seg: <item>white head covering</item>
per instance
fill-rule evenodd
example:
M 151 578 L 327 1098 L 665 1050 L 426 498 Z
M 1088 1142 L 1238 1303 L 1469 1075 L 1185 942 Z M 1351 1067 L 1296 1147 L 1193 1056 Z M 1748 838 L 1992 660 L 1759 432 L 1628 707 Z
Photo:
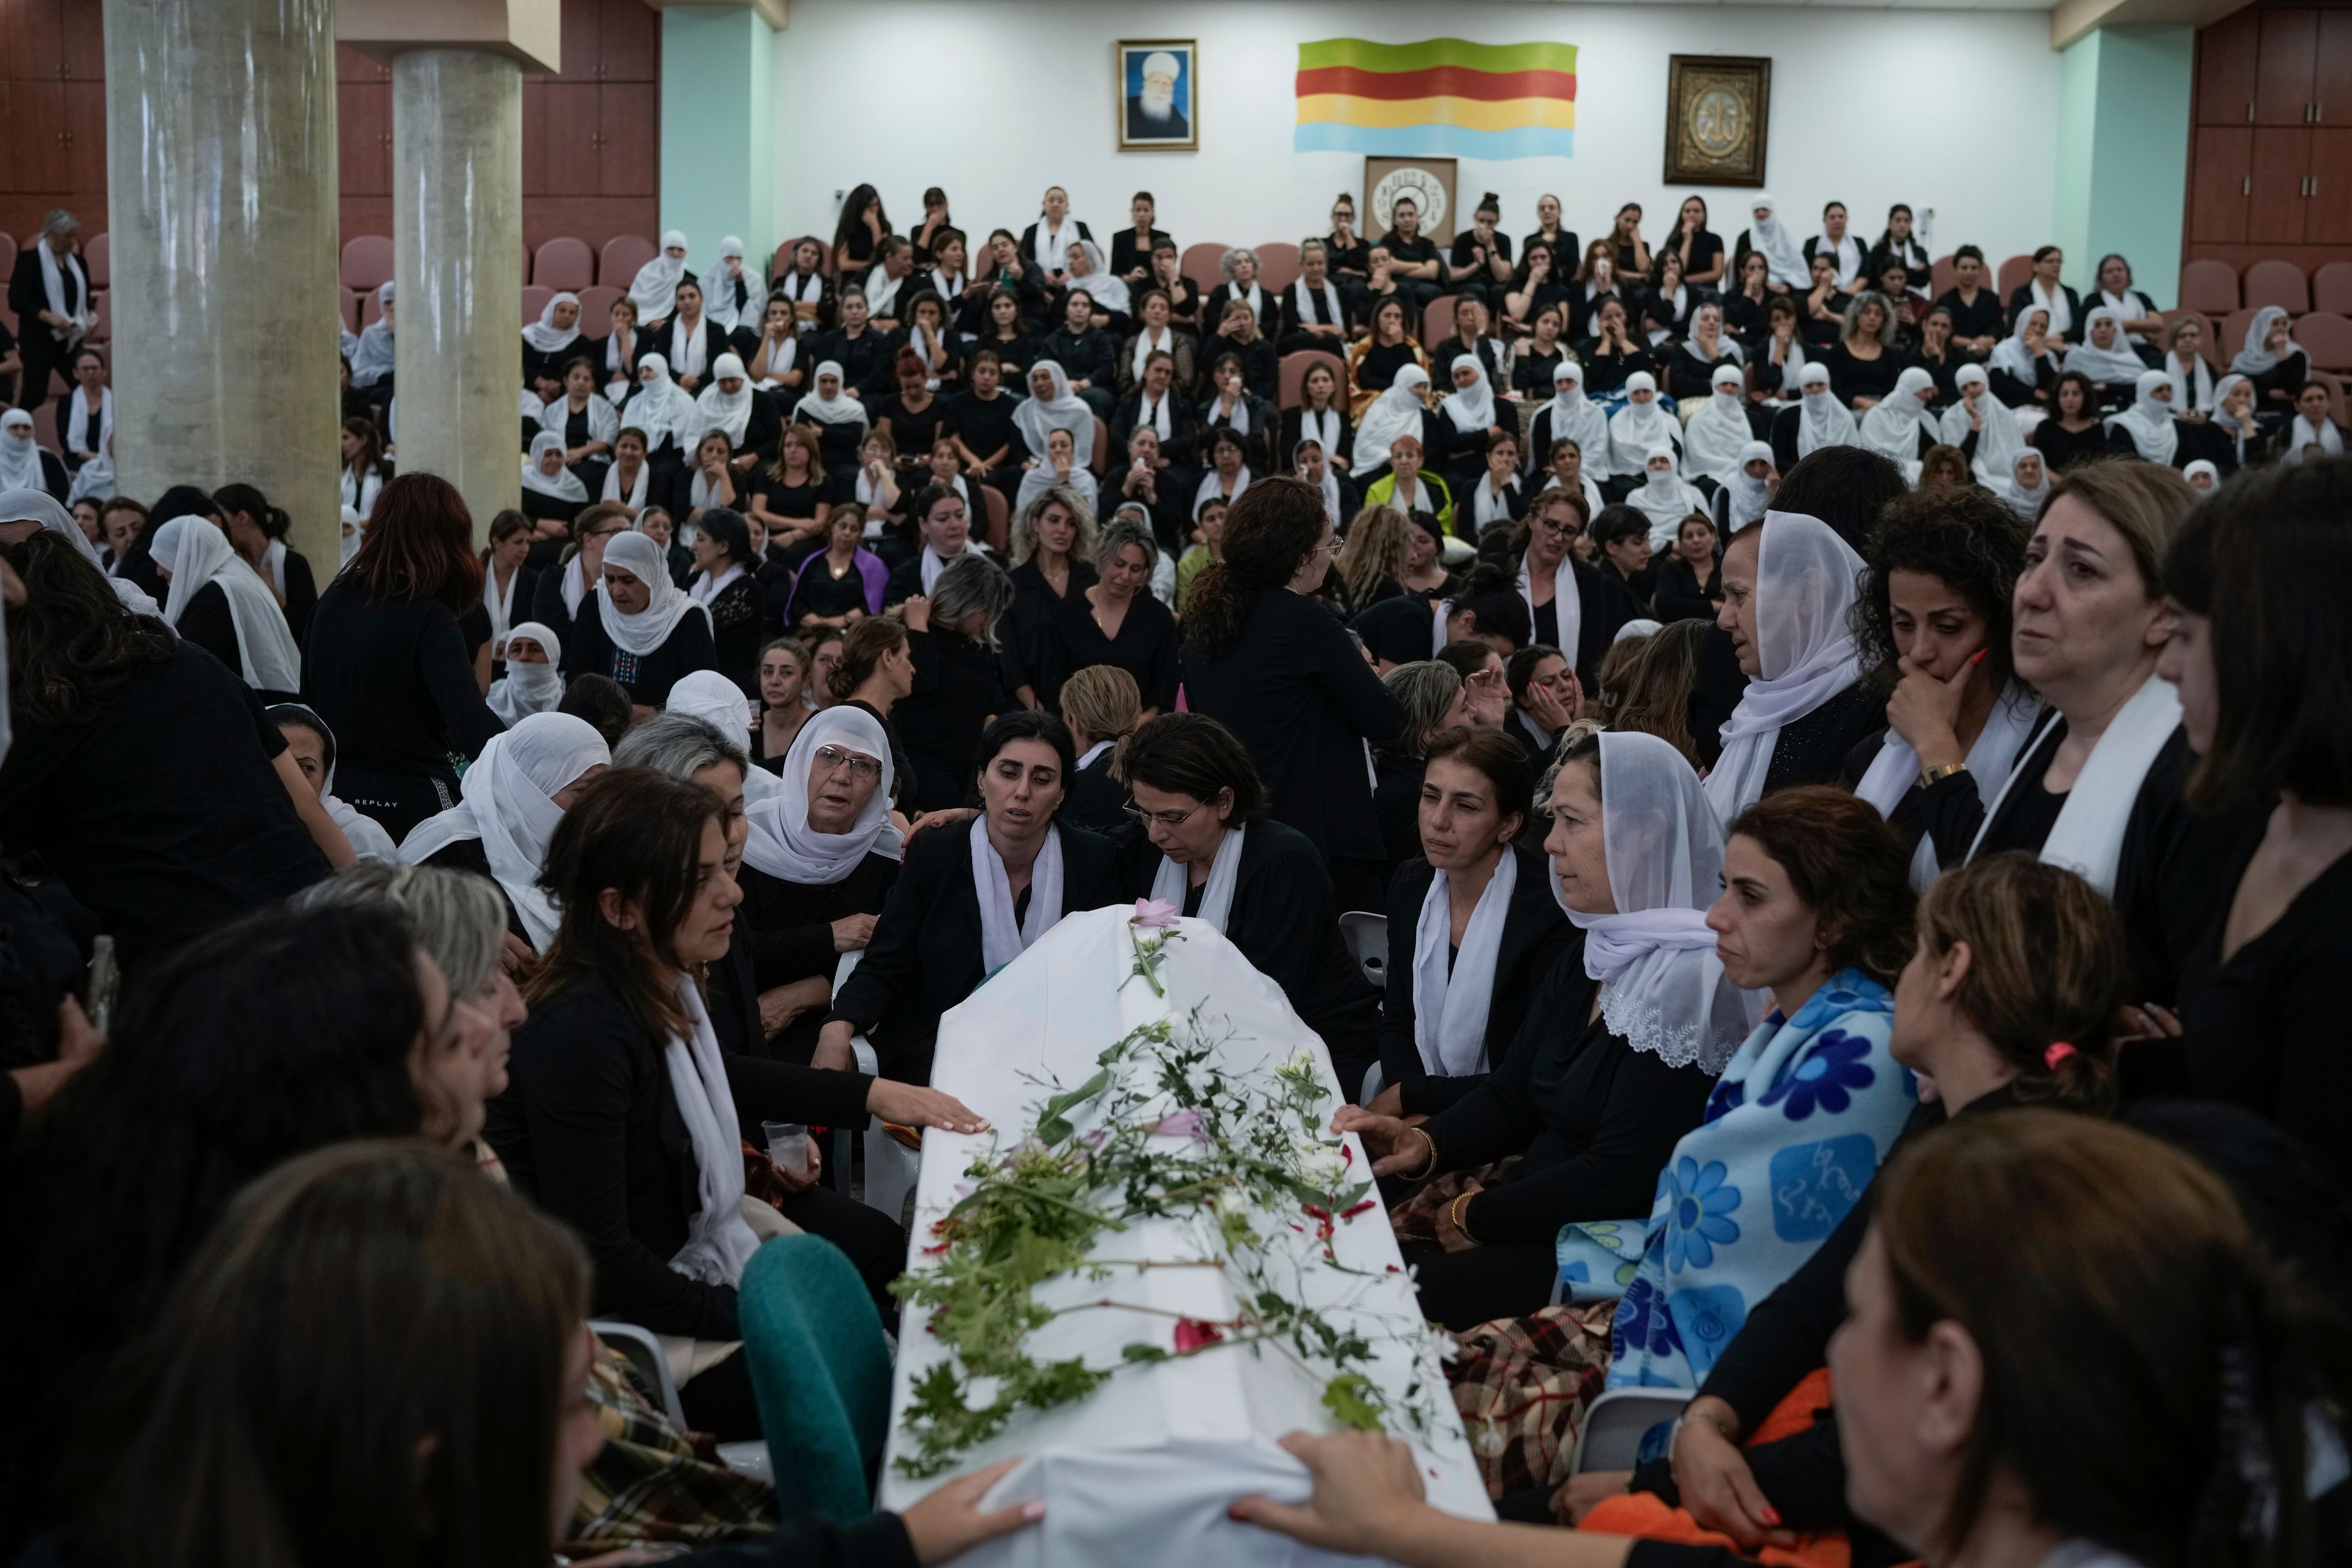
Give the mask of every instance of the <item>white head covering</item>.
M 639 323 L 649 323 L 667 319 L 674 310 L 676 289 L 685 273 L 684 258 L 670 258 L 667 253 L 671 247 L 686 248 L 688 239 L 682 231 L 669 230 L 661 237 L 662 249 L 640 268 L 630 287 L 629 297 L 637 308 Z
M 699 433 L 693 429 L 697 411 L 694 398 L 673 382 L 667 358 L 658 353 L 648 353 L 639 359 L 636 386 L 622 410 L 625 422 L 645 431 L 649 452 L 668 441 L 684 452 L 688 451 Z
M 1685 428 L 1684 473 L 1690 478 L 1711 476 L 1725 483 L 1727 475 L 1740 463 L 1739 451 L 1754 437 L 1742 400 L 1743 373 L 1736 364 L 1719 364 L 1710 374 L 1711 395 L 1692 416 Z
M 704 721 L 738 743 L 744 743 L 755 722 L 754 704 L 730 679 L 712 669 L 690 673 L 674 683 L 664 704 L 665 711 L 686 714 Z
M 741 238 L 730 235 L 720 240 L 717 259 L 703 279 L 707 315 L 727 333 L 740 327 L 758 331 L 764 313 L 766 289 L 759 267 L 744 267 L 740 278 L 744 296 L 739 307 L 734 282 L 726 267 L 727 258 L 743 259 L 745 253 Z
M 245 679 L 257 689 L 292 692 L 300 689 L 300 659 L 282 609 L 268 587 L 238 553 L 220 528 L 203 516 L 185 516 L 170 520 L 157 530 L 150 551 L 154 561 L 171 573 L 163 618 L 176 629 L 193 598 L 208 584 L 217 583 L 227 598 Z
M 1916 365 L 1901 372 L 1895 386 L 1865 415 L 1859 426 L 1861 445 L 1900 464 L 1920 459 L 1919 437 L 1925 432 L 1932 445 L 1940 426 L 1919 393 L 1933 395 L 1935 384 L 1931 373 Z
M 1616 475 L 1643 475 L 1651 449 L 1663 446 L 1679 451 L 1684 435 L 1678 421 L 1653 397 L 1647 404 L 1633 402 L 1632 395 L 1637 391 L 1656 392 L 1656 381 L 1648 372 L 1635 372 L 1625 379 L 1624 387 L 1629 398 L 1610 418 L 1610 470 Z
M 782 786 L 774 795 L 749 805 L 745 860 L 760 872 L 802 886 L 831 885 L 845 878 L 870 852 L 898 858 L 902 840 L 889 817 L 895 778 L 890 745 L 880 721 L 862 707 L 841 705 L 820 710 L 803 723 L 781 767 Z M 808 825 L 809 779 L 817 752 L 827 745 L 875 758 L 881 770 L 877 788 L 848 833 L 838 835 L 820 833 Z
M 730 352 L 719 354 L 711 366 L 710 382 L 697 398 L 697 421 L 702 434 L 723 430 L 732 447 L 740 448 L 743 444 L 754 396 L 741 358 Z M 720 383 L 732 378 L 742 384 L 731 396 L 720 391 Z
M 1409 435 L 1419 440 L 1423 429 L 1422 416 L 1425 410 L 1415 390 L 1430 384 L 1429 374 L 1419 364 L 1408 362 L 1398 369 L 1390 388 L 1383 392 L 1367 407 L 1357 432 L 1354 458 L 1359 471 L 1366 471 L 1390 460 L 1390 447 L 1398 437 Z
M 1710 1075 L 1719 1073 L 1745 1038 L 1759 1005 L 1727 980 L 1705 914 L 1719 890 L 1724 843 L 1722 824 L 1686 759 L 1668 742 L 1646 733 L 1612 731 L 1601 734 L 1599 767 L 1610 888 L 1616 913 L 1592 916 L 1561 906 L 1584 933 L 1587 975 L 1601 982 L 1601 1015 L 1612 1033 L 1674 1067 L 1696 1065 Z
M 325 772 L 320 786 L 319 804 L 341 832 L 359 858 L 394 867 L 400 864 L 398 850 L 386 829 L 376 821 L 337 797 L 333 792 L 337 744 L 331 729 L 309 706 L 295 702 L 275 704 L 267 710 L 268 716 L 282 729 L 289 723 L 310 728 L 320 736 L 325 755 Z
M 1673 544 L 1683 519 L 1694 511 L 1706 511 L 1704 496 L 1682 479 L 1673 466 L 1675 454 L 1671 447 L 1661 444 L 1651 447 L 1644 459 L 1645 483 L 1628 493 L 1625 499 L 1649 520 L 1653 551 L 1662 551 Z M 1668 465 L 1663 471 L 1648 466 L 1663 457 Z
M 562 657 L 562 642 L 552 629 L 534 620 L 511 625 L 505 633 L 509 648 L 518 637 L 534 640 L 547 658 L 544 664 L 523 663 L 509 657 L 502 678 L 493 682 L 485 700 L 510 729 L 532 714 L 553 711 L 563 697 L 564 684 L 559 667 Z
M 521 462 L 520 483 L 525 489 L 567 502 L 584 503 L 589 499 L 583 482 L 567 468 L 560 466 L 555 476 L 549 477 L 541 470 L 545 454 L 551 451 L 561 458 L 565 448 L 561 434 L 542 428 L 540 434 L 533 438 L 530 452 Z
M 368 324 L 359 335 L 356 352 L 352 361 L 352 382 L 354 386 L 368 386 L 392 374 L 395 366 L 394 336 L 391 320 L 380 317 L 376 321 Z M 387 280 L 378 288 L 377 296 L 381 306 L 393 304 L 394 292 L 393 281 Z
M 1073 274 L 1073 286 L 1084 289 L 1099 308 L 1108 312 L 1125 314 L 1130 310 L 1130 292 L 1129 284 L 1109 270 L 1104 253 L 1092 240 L 1081 238 L 1075 243 L 1086 257 L 1088 271 L 1081 277 Z
M 2217 487 L 2221 481 L 2221 475 L 2217 466 L 2209 459 L 2200 458 L 2193 460 L 2185 466 L 2181 471 L 2184 479 L 2192 482 L 2200 473 L 2213 480 Z
M 795 405 L 795 416 L 805 415 L 811 421 L 827 426 L 853 422 L 862 426 L 869 421 L 861 400 L 850 396 L 837 384 L 835 394 L 828 397 L 819 392 L 817 383 L 829 374 L 839 384 L 845 383 L 846 377 L 838 361 L 826 360 L 816 364 L 810 378 L 809 390 Z
M 402 859 L 419 865 L 451 842 L 478 837 L 492 873 L 520 918 L 533 948 L 544 952 L 561 923 L 557 906 L 538 883 L 551 837 L 563 814 L 552 798 L 595 766 L 611 764 L 609 750 L 602 736 L 583 720 L 569 714 L 544 712 L 525 716 L 512 729 L 491 739 L 463 776 L 463 804 L 418 824 L 400 847 Z
M 1538 411 L 1538 418 L 1549 411 L 1550 440 L 1555 445 L 1563 439 L 1575 441 L 1590 471 L 1607 473 L 1610 428 L 1607 413 L 1587 398 L 1582 389 L 1584 374 L 1579 363 L 1564 354 L 1553 373 L 1555 397 Z M 1528 443 L 1528 472 L 1536 471 L 1535 444 Z
M 1774 510 L 1767 513 L 1761 527 L 1753 607 L 1759 675 L 1748 685 L 1738 705 L 1722 729 L 1723 751 L 1706 784 L 1707 798 L 1727 823 L 1760 796 L 1780 730 L 1804 718 L 1861 679 L 1862 670 L 1849 621 L 1864 562 L 1833 531 L 1814 517 Z
M 2157 395 L 2170 392 L 2170 377 L 2161 370 L 2149 370 L 2137 377 L 2135 401 L 2131 407 L 2108 420 L 2109 427 L 2126 430 L 2141 458 L 2157 464 L 2169 464 L 2178 447 L 2178 428 L 2172 411 Z
M 1015 408 L 1013 421 L 1024 437 L 1032 455 L 1042 461 L 1047 457 L 1046 438 L 1050 431 L 1056 428 L 1069 431 L 1082 460 L 1092 451 L 1095 416 L 1091 407 L 1071 389 L 1070 380 L 1063 367 L 1052 360 L 1039 360 L 1024 374 L 1024 385 L 1041 370 L 1050 374 L 1051 395 L 1044 399 L 1031 395 Z
M 577 313 L 572 328 L 560 330 L 554 323 L 555 310 L 560 304 L 568 301 L 578 310 L 580 301 L 577 295 L 564 290 L 554 295 L 543 308 L 541 315 L 537 321 L 524 326 L 521 332 L 524 340 L 534 351 L 545 354 L 555 353 L 570 346 L 581 338 Z
M 2230 369 L 2233 372 L 2252 377 L 2268 373 L 2288 357 L 2304 352 L 2290 333 L 2284 353 L 2273 353 L 2267 348 L 2265 341 L 2272 322 L 2288 317 L 2288 312 L 2279 306 L 2267 306 L 2261 309 L 2248 323 L 2242 351 L 2232 359 Z
M 2047 460 L 2037 447 L 2021 447 L 2011 458 L 2010 473 L 2000 491 L 2002 500 L 2021 517 L 2031 521 L 2037 517 L 2052 489 L 2052 482 Z M 2038 484 L 2029 487 L 2022 482 L 2021 471 L 2030 458 L 2041 463 L 2041 477 Z
M 2072 334 L 2072 310 L 2063 285 L 2046 284 L 2037 274 L 2029 278 L 2026 289 L 2030 300 L 2049 311 L 2049 332 L 2063 336 Z
M 12 408 L 0 417 L 0 489 L 45 489 L 44 466 L 36 438 L 33 415 L 21 408 Z
M 2102 305 L 2086 312 L 2081 340 L 2069 348 L 2061 368 L 2087 374 L 2094 382 L 2116 384 L 2136 380 L 2147 366 L 2131 350 L 2118 311 Z M 2112 346 L 2102 350 L 2093 340 L 2092 333 L 2102 318 L 2116 324 Z
M 2167 352 L 2163 365 L 2174 386 L 2173 405 L 2179 413 L 2204 412 L 2210 414 L 2215 406 L 2215 387 L 2211 366 L 2201 353 L 2192 351 L 2189 355 L 2189 365 L 2184 370 L 2179 363 L 2178 349 Z
M 2315 428 L 2310 419 L 2298 411 L 2290 424 L 2281 461 L 2289 465 L 2302 462 L 2306 446 L 2317 445 L 2325 457 L 2340 457 L 2345 450 L 2342 435 L 2335 422 L 2323 414 Z
M 632 531 L 615 535 L 607 542 L 604 559 L 604 568 L 625 571 L 649 588 L 651 597 L 646 608 L 633 615 L 622 614 L 599 582 L 596 587 L 601 623 L 609 641 L 619 650 L 642 657 L 661 647 L 686 615 L 698 610 L 709 619 L 709 612 L 673 583 L 660 547 L 647 535 Z
M 1485 367 L 1475 354 L 1466 354 L 1454 361 L 1454 370 L 1467 364 L 1475 374 L 1475 380 L 1466 388 L 1458 387 L 1442 399 L 1439 411 L 1446 415 L 1458 431 L 1465 433 L 1482 433 L 1497 425 L 1492 384 Z
M 2232 441 L 2242 465 L 2249 458 L 2245 444 L 2258 436 L 2250 412 L 2246 426 L 2242 427 L 2227 407 L 2236 385 L 2248 382 L 2246 377 L 2234 372 L 2223 375 L 2215 384 L 2211 417 L 2212 425 Z
M 1830 375 L 1825 363 L 1810 361 L 1801 373 L 1801 395 L 1796 441 L 1801 459 L 1823 447 L 1860 445 L 1858 426 L 1851 412 L 1839 403 L 1830 388 Z
M 1811 276 L 1800 244 L 1779 219 L 1776 205 L 1769 195 L 1760 192 L 1748 204 L 1751 215 L 1750 247 L 1766 257 L 1769 278 L 1792 289 L 1806 282 Z M 1768 216 L 1760 220 L 1753 218 L 1753 211 L 1766 208 Z
M 1998 490 L 2011 478 L 2017 455 L 2026 448 L 2013 413 L 1990 394 L 1989 376 L 1982 366 L 1972 363 L 1961 365 L 1953 378 L 1963 396 L 1940 416 L 1939 433 L 1942 442 L 1957 447 L 1964 445 L 1971 428 L 1965 391 L 1971 386 L 1983 387 L 1976 404 L 1981 419 L 1971 468 L 1980 480 Z
M 1751 440 L 1742 445 L 1734 467 L 1722 481 L 1727 491 L 1727 533 L 1738 531 L 1758 522 L 1769 508 L 1770 486 L 1769 479 L 1758 479 L 1746 472 L 1748 462 L 1760 459 L 1769 465 L 1774 461 L 1772 447 L 1768 442 Z
M 1987 361 L 1988 369 L 2004 371 L 2018 380 L 2031 384 L 2038 379 L 2037 356 L 2026 342 L 2024 334 L 2034 314 L 2042 314 L 2046 331 L 2052 330 L 2047 324 L 2053 317 L 2045 306 L 2031 306 L 2020 312 L 2010 335 L 1995 345 Z M 2042 352 L 2047 356 L 2047 347 Z
M 37 521 L 45 530 L 65 537 L 83 558 L 104 575 L 116 595 L 131 613 L 163 618 L 163 611 L 145 592 L 128 580 L 107 574 L 98 552 L 68 510 L 44 489 L 15 489 L 0 492 L 0 522 Z

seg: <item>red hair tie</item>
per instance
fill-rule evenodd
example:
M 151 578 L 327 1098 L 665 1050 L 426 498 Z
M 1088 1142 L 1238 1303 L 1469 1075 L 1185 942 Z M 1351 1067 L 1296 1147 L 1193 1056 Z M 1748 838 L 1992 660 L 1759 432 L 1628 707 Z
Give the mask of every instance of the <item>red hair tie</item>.
M 2051 1044 L 2045 1051 L 2043 1058 L 2046 1069 L 2054 1071 L 2062 1061 L 2076 1054 L 2076 1047 L 2069 1042 L 2061 1041 Z

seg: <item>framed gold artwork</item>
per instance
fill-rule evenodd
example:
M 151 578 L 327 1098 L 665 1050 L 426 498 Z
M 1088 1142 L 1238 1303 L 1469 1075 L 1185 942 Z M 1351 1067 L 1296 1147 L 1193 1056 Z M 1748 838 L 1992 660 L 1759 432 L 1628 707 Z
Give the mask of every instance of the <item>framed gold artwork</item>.
M 1664 176 L 1664 184 L 1756 187 L 1765 184 L 1771 60 L 1766 58 L 1670 56 Z

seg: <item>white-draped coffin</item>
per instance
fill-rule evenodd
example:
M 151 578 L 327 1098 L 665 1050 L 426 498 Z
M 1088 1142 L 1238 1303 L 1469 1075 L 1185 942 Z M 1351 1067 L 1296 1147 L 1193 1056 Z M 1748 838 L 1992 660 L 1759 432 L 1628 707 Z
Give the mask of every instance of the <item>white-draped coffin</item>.
M 1276 1444 L 1287 1431 L 1338 1429 L 1323 1401 L 1328 1375 L 1276 1348 L 1226 1345 L 1178 1360 L 1125 1366 L 1122 1349 L 1139 1342 L 1171 1349 L 1179 1317 L 1230 1322 L 1242 1310 L 1228 1273 L 1217 1268 L 1118 1268 L 1115 1260 L 1200 1258 L 1216 1251 L 1207 1221 L 1148 1217 L 1103 1235 L 1093 1256 L 1113 1265 L 1103 1279 L 1066 1274 L 1038 1287 L 1034 1299 L 1055 1309 L 1108 1300 L 1152 1309 L 1067 1311 L 1031 1338 L 1030 1354 L 1121 1368 L 1082 1401 L 1016 1416 L 1000 1436 L 961 1455 L 947 1475 L 1026 1456 L 992 1491 L 986 1506 L 1044 1500 L 1043 1523 L 974 1549 L 964 1561 L 977 1568 L 1118 1563 L 1124 1568 L 1273 1567 L 1346 1561 L 1227 1519 L 1228 1504 L 1248 1492 L 1303 1502 L 1311 1489 L 1304 1468 Z M 1271 1068 L 1306 1050 L 1328 1094 L 1321 1126 L 1343 1100 L 1319 1038 L 1300 1021 L 1281 992 L 1209 924 L 1185 918 L 1159 970 L 1164 997 L 1134 973 L 1130 905 L 1069 916 L 942 1019 L 931 1082 L 988 1118 L 995 1131 L 978 1137 L 927 1131 L 910 1244 L 910 1271 L 924 1269 L 934 1224 L 957 1204 L 974 1157 L 1011 1147 L 1034 1131 L 1047 1098 L 1090 1079 L 1106 1047 L 1144 1025 L 1172 1019 L 1233 1075 Z M 1418 1384 L 1427 1432 L 1391 1426 L 1415 1446 L 1430 1501 L 1457 1516 L 1494 1517 L 1384 1213 L 1376 1202 L 1335 1225 L 1332 1268 L 1320 1258 L 1307 1215 L 1260 1211 L 1258 1231 L 1309 1226 L 1276 1255 L 1305 1260 L 1284 1294 L 1372 1342 L 1373 1361 L 1357 1369 L 1403 1408 L 1405 1390 Z M 904 1509 L 947 1478 L 908 1479 L 895 1463 L 912 1446 L 904 1423 L 913 1383 L 949 1355 L 911 1305 L 903 1328 L 879 1505 Z M 1350 1176 L 1369 1171 L 1360 1141 L 1345 1139 Z M 1071 1110 L 1081 1136 L 1095 1123 Z

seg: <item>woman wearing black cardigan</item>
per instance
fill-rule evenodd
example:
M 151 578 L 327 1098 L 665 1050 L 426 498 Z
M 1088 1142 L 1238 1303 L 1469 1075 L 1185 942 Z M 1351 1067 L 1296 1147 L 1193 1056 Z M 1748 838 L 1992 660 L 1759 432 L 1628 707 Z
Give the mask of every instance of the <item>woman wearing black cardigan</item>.
M 579 1234 L 593 1259 L 593 1310 L 663 1333 L 706 1341 L 738 1340 L 736 1284 L 759 1239 L 745 1218 L 740 1136 L 746 1110 L 773 1117 L 780 1106 L 740 1104 L 695 970 L 726 957 L 741 894 L 729 873 L 728 808 L 713 791 L 640 768 L 610 770 L 586 786 L 551 839 L 545 875 L 565 918 L 528 992 L 533 1014 L 514 1037 L 508 1089 L 493 1103 L 486 1131 L 517 1186 Z M 980 1120 L 952 1098 L 854 1073 L 801 1074 L 797 1120 L 849 1126 L 871 1113 L 914 1124 L 978 1131 Z M 690 1425 L 725 1438 L 757 1436 L 758 1418 L 742 1358 L 732 1353 L 688 1382 L 682 1394 Z M 604 912 L 607 890 L 645 921 L 626 930 Z
M 1190 713 L 1164 715 L 1142 725 L 1128 742 L 1121 765 L 1142 833 L 1129 844 L 1125 861 L 1129 893 L 1171 903 L 1218 928 L 1259 971 L 1280 986 L 1303 1022 L 1321 1037 L 1343 1087 L 1359 1086 L 1377 1056 L 1378 1001 L 1339 938 L 1331 884 L 1319 855 L 1302 834 L 1262 815 L 1266 793 L 1234 732 L 1212 719 Z
M 1013 584 L 994 562 L 972 550 L 955 558 L 940 574 L 926 604 L 911 599 L 904 611 L 914 667 L 914 689 L 892 709 L 891 717 L 914 771 L 916 785 L 908 805 L 912 812 L 963 806 L 970 791 L 975 746 L 990 720 L 1019 706 L 1006 689 L 997 629 L 1014 602 Z
M 1543 855 L 1516 843 L 1534 794 L 1535 773 L 1524 748 L 1508 734 L 1491 729 L 1445 731 L 1430 744 L 1419 810 L 1422 855 L 1402 863 L 1387 902 L 1389 960 L 1380 1037 L 1384 1086 L 1370 1103 L 1375 1111 L 1397 1116 L 1434 1114 L 1464 1098 L 1504 1061 L 1526 1014 L 1531 992 L 1559 950 L 1578 941 L 1551 889 L 1549 864 Z M 1438 1016 L 1422 1015 L 1424 1001 Z
M 866 1033 L 888 1075 L 911 1082 L 928 1082 L 940 1016 L 964 999 L 1067 913 L 1099 907 L 1118 899 L 1116 846 L 1105 837 L 1055 821 L 1076 759 L 1067 728 L 1050 715 L 1021 710 L 997 719 L 981 739 L 981 816 L 920 834 L 911 844 L 861 963 L 836 992 L 815 1051 L 817 1067 L 848 1067 L 853 1036 Z M 1059 879 L 1059 906 L 1031 910 L 1031 896 L 1048 889 Z
M 1335 534 L 1318 489 L 1295 478 L 1278 476 L 1253 481 L 1227 516 L 1222 561 L 1205 569 L 1191 586 L 1183 627 L 1182 681 L 1190 710 L 1217 718 L 1241 740 L 1267 786 L 1270 817 L 1299 832 L 1324 856 L 1341 909 L 1380 909 L 1385 857 L 1373 811 L 1363 743 L 1385 746 L 1398 739 L 1406 719 L 1342 626 L 1309 596 L 1328 574 Z

